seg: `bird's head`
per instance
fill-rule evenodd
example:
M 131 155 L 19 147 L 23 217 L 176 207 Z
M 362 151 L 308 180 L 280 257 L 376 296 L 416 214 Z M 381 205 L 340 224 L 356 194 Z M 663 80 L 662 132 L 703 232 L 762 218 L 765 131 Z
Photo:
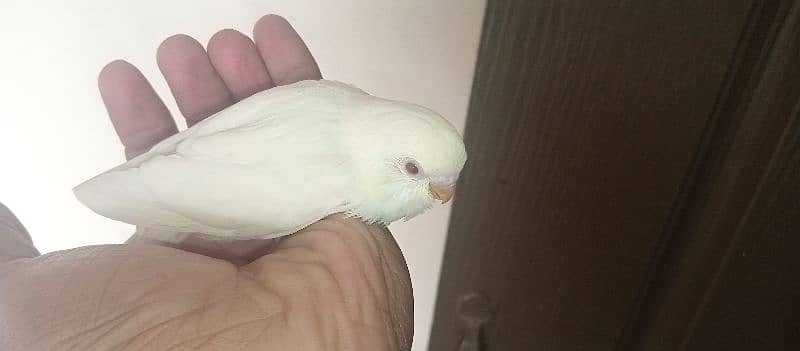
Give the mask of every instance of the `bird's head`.
M 371 97 L 358 104 L 357 118 L 350 119 L 346 134 L 355 160 L 356 186 L 351 213 L 369 222 L 387 224 L 400 219 L 408 219 L 425 211 L 437 201 L 444 203 L 450 201 L 454 194 L 457 180 L 467 158 L 464 144 L 460 135 L 450 123 L 435 112 L 417 105 Z

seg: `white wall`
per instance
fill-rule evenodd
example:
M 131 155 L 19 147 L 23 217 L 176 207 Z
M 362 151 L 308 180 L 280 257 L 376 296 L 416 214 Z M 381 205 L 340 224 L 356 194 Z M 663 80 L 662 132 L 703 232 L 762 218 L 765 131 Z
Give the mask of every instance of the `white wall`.
M 0 6 L 0 151 L 0 200 L 13 209 L 28 228 L 42 253 L 89 244 L 122 242 L 132 231 L 131 227 L 102 218 L 82 207 L 72 196 L 71 186 L 123 161 L 122 151 L 96 90 L 96 74 L 111 59 L 123 58 L 139 66 L 164 98 L 169 93 L 155 63 L 155 50 L 161 40 L 171 34 L 186 33 L 205 43 L 218 28 L 235 28 L 247 34 L 262 14 L 275 13 L 285 16 L 304 37 L 327 78 L 350 82 L 374 94 L 423 104 L 441 113 L 463 129 L 485 0 L 414 0 L 278 1 L 149 0 L 127 1 L 89 0 L 42 0 L 36 1 L 4 0 Z M 407 258 L 415 289 L 415 350 L 426 349 L 440 268 L 449 208 L 441 206 L 412 221 L 391 226 Z M 179 116 L 172 98 L 165 98 L 174 115 Z

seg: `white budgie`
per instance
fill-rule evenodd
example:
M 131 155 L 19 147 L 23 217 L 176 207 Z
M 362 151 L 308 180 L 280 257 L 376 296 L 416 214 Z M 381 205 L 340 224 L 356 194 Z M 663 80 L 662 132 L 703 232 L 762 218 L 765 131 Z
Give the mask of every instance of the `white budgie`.
M 174 241 L 194 232 L 225 240 L 279 237 L 293 233 L 331 214 L 345 213 L 371 223 L 386 224 L 418 215 L 430 207 L 436 199 L 446 203 L 452 196 L 457 179 L 467 157 L 461 137 L 451 124 L 432 111 L 416 105 L 374 97 L 354 87 L 334 81 L 312 80 L 275 88 L 254 95 L 157 144 L 150 151 L 81 184 L 74 189 L 77 198 L 94 211 L 109 218 L 136 225 L 158 239 Z

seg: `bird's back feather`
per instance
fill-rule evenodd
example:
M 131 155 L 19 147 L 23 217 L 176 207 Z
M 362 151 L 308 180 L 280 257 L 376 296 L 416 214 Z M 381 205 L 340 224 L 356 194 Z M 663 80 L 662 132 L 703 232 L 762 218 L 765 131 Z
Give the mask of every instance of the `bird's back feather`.
M 304 82 L 259 93 L 154 146 L 150 151 L 81 184 L 75 190 L 77 198 L 94 211 L 107 217 L 132 224 L 169 231 L 186 232 L 201 232 L 216 236 L 238 238 L 274 237 L 294 232 L 330 214 L 348 210 L 347 193 L 352 185 L 348 174 L 350 160 L 342 151 L 336 136 L 341 119 L 347 115 L 349 99 L 365 95 L 361 90 L 337 82 L 324 81 L 320 82 Z

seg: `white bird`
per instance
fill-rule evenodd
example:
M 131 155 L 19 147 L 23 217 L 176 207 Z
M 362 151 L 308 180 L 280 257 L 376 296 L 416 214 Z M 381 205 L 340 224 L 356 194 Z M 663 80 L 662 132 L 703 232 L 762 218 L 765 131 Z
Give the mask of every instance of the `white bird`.
M 81 184 L 74 189 L 77 199 L 100 215 L 144 228 L 143 233 L 161 240 L 178 241 L 190 233 L 203 233 L 213 239 L 228 240 L 278 237 L 294 233 L 331 214 L 344 213 L 369 223 L 386 225 L 400 219 L 410 219 L 431 207 L 435 200 L 446 202 L 452 197 L 459 174 L 466 161 L 466 151 L 461 137 L 453 126 L 438 114 L 422 106 L 379 98 L 344 83 L 326 80 L 309 80 L 260 92 L 239 102 L 154 146 L 150 151 Z

